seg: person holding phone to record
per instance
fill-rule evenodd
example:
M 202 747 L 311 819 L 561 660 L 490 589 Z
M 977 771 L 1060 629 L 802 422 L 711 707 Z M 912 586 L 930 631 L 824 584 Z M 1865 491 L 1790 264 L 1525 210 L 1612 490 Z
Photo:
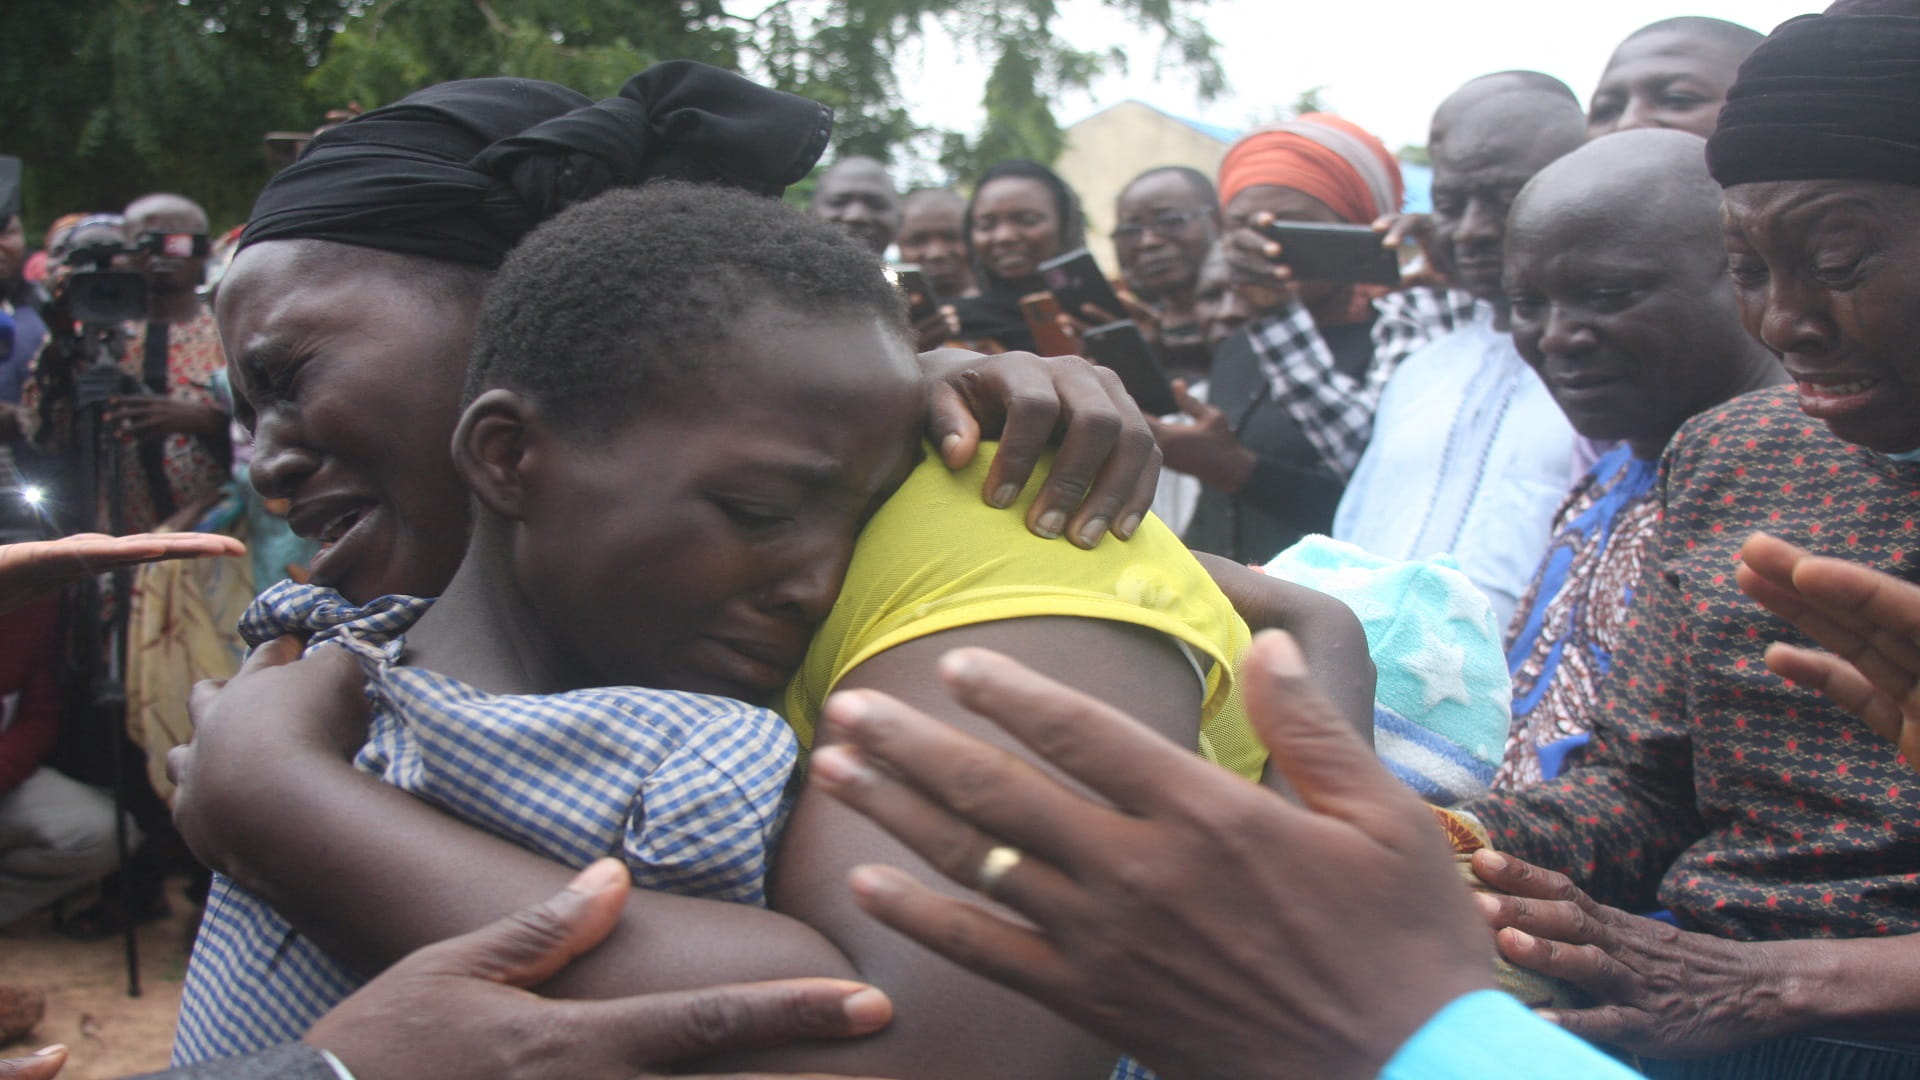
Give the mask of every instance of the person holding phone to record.
M 1228 150 L 1217 178 L 1226 230 L 1216 250 L 1213 283 L 1232 288 L 1254 315 L 1244 332 L 1231 334 L 1214 349 L 1207 402 L 1179 387 L 1179 401 L 1192 423 L 1155 426 L 1168 467 L 1198 478 L 1205 485 L 1184 538 L 1195 548 L 1242 561 L 1263 562 L 1307 533 L 1328 532 L 1346 480 L 1365 445 L 1378 388 L 1406 348 L 1382 349 L 1375 332 L 1381 320 L 1372 303 L 1396 279 L 1394 261 L 1367 224 L 1398 209 L 1404 192 L 1397 162 L 1377 138 L 1338 116 L 1313 114 L 1248 135 Z M 1308 227 L 1289 235 L 1286 226 Z

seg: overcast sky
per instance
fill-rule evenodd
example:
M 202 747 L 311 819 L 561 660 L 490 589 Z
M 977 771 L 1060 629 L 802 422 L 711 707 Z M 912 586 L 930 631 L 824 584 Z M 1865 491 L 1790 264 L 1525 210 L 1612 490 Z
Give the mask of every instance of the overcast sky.
M 1097 0 L 1061 0 L 1060 34 L 1083 48 L 1123 46 L 1130 56 L 1129 71 L 1104 78 L 1091 94 L 1073 94 L 1055 107 L 1063 125 L 1132 97 L 1179 115 L 1238 129 L 1267 118 L 1315 85 L 1330 108 L 1378 134 L 1391 148 L 1423 143 L 1431 110 L 1451 90 L 1475 75 L 1510 68 L 1534 68 L 1564 79 L 1586 102 L 1614 45 L 1639 26 L 1674 15 L 1705 15 L 1736 21 L 1764 33 L 1789 17 L 1824 7 L 1825 0 L 1685 0 L 1610 0 L 1599 3 L 1566 3 L 1553 0 L 1343 0 L 1217 0 L 1197 10 L 1220 45 L 1229 86 L 1228 95 L 1209 103 L 1199 102 L 1192 82 L 1177 69 L 1157 69 L 1155 39 L 1139 33 Z M 984 119 L 979 103 L 982 65 L 939 34 L 901 57 L 899 74 L 916 118 L 950 128 L 976 132 Z

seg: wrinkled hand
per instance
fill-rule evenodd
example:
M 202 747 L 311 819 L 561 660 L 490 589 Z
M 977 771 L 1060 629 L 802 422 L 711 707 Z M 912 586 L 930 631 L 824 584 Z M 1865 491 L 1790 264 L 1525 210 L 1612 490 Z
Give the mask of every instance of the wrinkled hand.
M 229 860 L 217 830 L 230 799 L 242 799 L 257 777 L 251 762 L 301 747 L 343 759 L 351 758 L 366 737 L 367 712 L 364 675 L 357 660 L 342 648 L 322 648 L 303 660 L 301 640 L 283 636 L 254 650 L 230 681 L 206 680 L 195 685 L 189 698 L 194 740 L 169 752 L 166 768 L 176 787 L 171 806 L 175 824 L 200 862 L 246 882 Z
M 1744 943 L 1693 932 L 1597 903 L 1562 874 L 1537 867 L 1511 856 L 1484 849 L 1473 854 L 1472 868 L 1482 880 L 1505 895 L 1477 893 L 1474 898 L 1496 932 L 1497 949 L 1512 963 L 1571 983 L 1596 1001 L 1592 1008 L 1541 1011 L 1541 1015 L 1578 1036 L 1655 1057 L 1684 1058 L 1723 1052 L 1781 1034 L 1770 1007 L 1778 998 L 1766 943 Z
M 58 1075 L 68 1060 L 68 1047 L 56 1044 L 41 1049 L 31 1056 L 19 1058 L 0 1059 L 0 1080 L 49 1080 Z
M 112 399 L 106 413 L 106 419 L 124 433 L 142 441 L 171 434 L 186 434 L 216 437 L 227 433 L 228 416 L 215 406 L 170 396 L 146 395 Z
M 1239 441 L 1224 411 L 1192 396 L 1185 381 L 1176 379 L 1171 383 L 1175 399 L 1184 414 L 1193 421 L 1188 424 L 1170 423 L 1150 417 L 1148 423 L 1161 450 L 1165 467 L 1193 476 L 1210 486 L 1231 494 L 1238 492 L 1250 477 L 1257 463 L 1257 457 Z
M 90 533 L 49 540 L 0 545 L 0 611 L 9 610 L 95 574 L 151 562 L 181 559 L 245 555 L 246 547 L 237 539 L 213 534 L 187 533 L 143 534 L 119 537 Z
M 470 933 L 422 949 L 402 960 L 320 1019 L 302 1040 L 332 1052 L 361 1080 L 409 1080 L 425 1076 L 456 1076 L 468 1080 L 621 1080 L 662 1075 L 654 1070 L 682 1059 L 809 1039 L 864 1035 L 887 1025 L 892 1007 L 877 989 L 829 979 L 802 979 L 596 1001 L 559 1001 L 527 992 L 600 943 L 618 922 L 630 881 L 622 864 L 606 858 L 589 867 L 555 897 Z
M 929 435 L 949 468 L 959 469 L 972 461 L 982 439 L 998 437 L 1000 445 L 983 490 L 986 501 L 999 508 L 1014 504 L 1050 441 L 1059 445 L 1054 462 L 1026 518 L 1031 532 L 1050 539 L 1066 535 L 1080 547 L 1093 547 L 1109 531 L 1124 541 L 1132 535 L 1151 506 L 1160 466 L 1160 453 L 1146 419 L 1113 372 L 1073 356 L 1042 358 L 1026 352 L 986 357 L 959 349 L 921 355 L 929 377 Z
M 1838 559 L 1816 556 L 1775 537 L 1756 532 L 1743 546 L 1736 580 L 1748 595 L 1789 621 L 1831 652 L 1822 652 L 1784 643 L 1771 644 L 1764 655 L 1769 668 L 1779 675 L 1820 691 L 1898 747 L 1910 765 L 1920 769 L 1920 587 L 1879 571 Z
M 1277 631 L 1257 638 L 1242 674 L 1251 719 L 1303 806 L 1215 767 L 1110 707 L 983 650 L 956 650 L 943 660 L 940 673 L 957 701 L 1001 727 L 1098 797 L 1070 789 L 1018 757 L 965 736 L 885 695 L 862 690 L 833 696 L 824 716 L 838 742 L 814 755 L 812 781 L 888 830 L 956 882 L 976 886 L 986 853 L 1005 844 L 1025 854 L 990 890 L 1027 923 L 928 889 L 897 869 L 869 866 L 852 871 L 859 906 L 934 951 L 1034 998 L 1171 1078 L 1277 1076 L 1372 1077 L 1401 1043 L 1449 1000 L 1492 984 L 1489 946 L 1430 811 L 1392 777 L 1311 684 L 1292 639 Z

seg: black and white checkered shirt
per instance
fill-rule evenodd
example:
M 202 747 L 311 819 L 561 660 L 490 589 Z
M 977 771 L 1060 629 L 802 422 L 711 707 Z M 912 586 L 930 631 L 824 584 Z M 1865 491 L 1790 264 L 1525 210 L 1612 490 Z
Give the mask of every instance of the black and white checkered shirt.
M 1338 477 L 1350 477 L 1370 438 L 1374 413 L 1387 380 L 1409 354 L 1471 320 L 1477 301 L 1467 292 L 1420 286 L 1385 295 L 1373 301 L 1378 315 L 1371 333 L 1374 349 L 1371 363 L 1360 379 L 1341 372 L 1305 306 L 1295 303 L 1276 314 L 1257 319 L 1248 329 L 1250 341 L 1274 399 L 1285 408 L 1324 462 Z

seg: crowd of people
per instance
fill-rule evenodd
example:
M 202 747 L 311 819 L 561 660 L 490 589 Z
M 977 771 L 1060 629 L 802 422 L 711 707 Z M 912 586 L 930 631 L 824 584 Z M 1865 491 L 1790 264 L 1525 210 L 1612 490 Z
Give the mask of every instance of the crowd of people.
M 1240 137 L 1211 174 L 1171 163 L 1130 178 L 1116 200 L 1110 299 L 1091 302 L 1056 275 L 1087 243 L 1079 195 L 1044 163 L 1010 159 L 952 187 L 899 192 L 883 161 L 848 155 L 819 172 L 804 211 L 780 201 L 829 147 L 831 110 L 688 60 L 656 64 L 607 101 L 507 76 L 434 85 L 321 130 L 226 235 L 177 193 L 59 220 L 29 260 L 15 192 L 0 192 L 0 482 L 33 496 L 1 514 L 0 687 L 0 925 L 54 911 L 68 933 L 105 934 L 152 913 L 164 877 L 187 870 L 200 914 L 168 1076 L 632 1076 L 652 1069 L 895 1077 L 1920 1077 L 1920 400 L 1920 7 L 1907 0 L 1843 0 L 1765 34 L 1714 18 L 1666 18 L 1621 41 L 1588 101 L 1539 71 L 1489 72 L 1435 104 L 1431 213 L 1408 213 L 1397 159 L 1354 118 L 1312 113 Z M 53 1046 L 0 1075 L 51 1078 L 68 1054 Z M 1143 377 L 1177 410 L 1143 415 Z M 88 909 L 56 904 L 113 873 Z M 1321 241 L 1366 257 L 1318 260 Z

